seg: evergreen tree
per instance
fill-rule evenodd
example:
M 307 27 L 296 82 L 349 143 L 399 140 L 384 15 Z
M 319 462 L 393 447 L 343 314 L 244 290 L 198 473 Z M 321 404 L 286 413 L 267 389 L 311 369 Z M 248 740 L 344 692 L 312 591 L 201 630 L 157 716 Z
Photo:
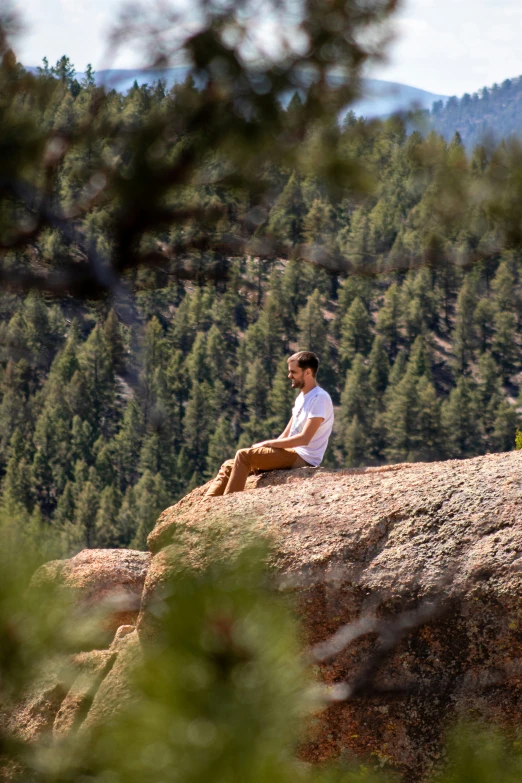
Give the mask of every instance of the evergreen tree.
M 370 328 L 370 317 L 365 307 L 359 297 L 356 297 L 352 303 L 343 320 L 341 328 L 341 335 L 339 352 L 340 360 L 340 364 L 342 368 L 347 368 L 353 360 L 356 354 L 367 355 L 371 349 L 372 339 Z
M 474 314 L 476 306 L 476 298 L 474 282 L 466 278 L 458 295 L 456 309 L 456 322 L 453 336 L 452 345 L 454 356 L 454 365 L 457 373 L 463 373 L 467 371 L 474 355 L 474 350 L 476 343 L 476 338 L 474 324 Z
M 345 430 L 343 442 L 346 459 L 346 465 L 349 467 L 357 467 L 364 465 L 368 455 L 368 450 L 367 435 L 365 430 L 361 425 L 357 416 L 355 414 L 352 420 Z
M 82 347 L 80 362 L 84 375 L 89 403 L 88 412 L 88 418 L 92 425 L 96 436 L 98 433 L 110 434 L 114 427 L 115 416 L 116 388 L 111 356 L 105 337 L 103 329 L 100 325 L 96 325 Z
M 177 448 L 181 445 L 183 423 L 185 404 L 188 398 L 188 387 L 187 376 L 183 361 L 183 355 L 181 351 L 177 350 L 170 355 L 166 371 L 166 384 L 170 398 L 170 404 L 169 408 L 171 417 L 171 423 L 174 441 L 174 447 Z
M 264 439 L 266 431 L 267 407 L 266 373 L 263 363 L 260 358 L 256 358 L 249 366 L 245 384 L 245 398 L 248 420 L 245 424 L 244 429 L 244 437 L 240 440 L 239 447 L 250 446 L 254 442 Z
M 382 338 L 391 359 L 394 359 L 397 353 L 399 342 L 401 313 L 400 300 L 400 292 L 397 285 L 393 284 L 388 289 L 384 297 L 383 305 L 379 310 L 377 315 L 376 328 L 377 332 Z
M 383 340 L 378 334 L 373 340 L 372 347 L 369 358 L 369 386 L 373 397 L 377 399 L 383 394 L 387 386 L 390 369 L 390 364 L 385 350 Z
M 153 475 L 147 470 L 134 488 L 134 501 L 137 524 L 136 533 L 131 543 L 131 547 L 137 549 L 145 549 L 147 545 L 147 537 L 154 525 L 159 515 L 168 505 L 169 499 L 164 482 L 160 474 Z
M 491 345 L 492 329 L 495 312 L 495 306 L 490 300 L 483 298 L 478 301 L 474 314 L 474 321 L 477 334 L 479 351 L 483 353 L 489 349 Z
M 368 370 L 361 355 L 357 354 L 346 376 L 344 388 L 340 400 L 340 430 L 339 443 L 346 456 L 348 465 L 354 466 L 379 458 L 380 445 L 379 426 L 376 401 L 372 394 L 368 381 Z M 363 443 L 365 448 L 361 451 Z
M 75 504 L 74 525 L 79 532 L 83 541 L 84 547 L 91 548 L 95 546 L 95 536 L 96 518 L 99 500 L 98 492 L 94 486 L 90 481 L 86 481 L 83 486 L 76 500 Z
M 32 511 L 32 479 L 31 468 L 25 456 L 25 447 L 21 433 L 15 429 L 10 442 L 10 457 L 8 461 L 2 487 L 3 492 L 3 496 L 9 506 L 20 507 L 28 511 Z
M 324 361 L 325 351 L 327 348 L 327 325 L 322 310 L 324 303 L 320 292 L 316 289 L 308 299 L 306 305 L 300 310 L 298 318 L 299 336 L 299 342 L 301 350 L 306 350 L 316 352 Z
M 516 293 L 515 278 L 508 262 L 504 260 L 500 263 L 495 276 L 492 282 L 491 286 L 494 296 L 494 302 L 499 312 L 513 312 L 516 307 Z
M 480 356 L 478 371 L 478 378 L 476 388 L 474 394 L 475 405 L 481 430 L 485 438 L 485 445 L 492 447 L 491 439 L 491 435 L 493 431 L 496 413 L 502 394 L 498 376 L 497 365 L 489 353 L 485 353 Z
M 116 526 L 118 533 L 118 539 L 121 547 L 130 547 L 136 532 L 138 522 L 137 518 L 136 495 L 134 486 L 128 486 L 126 490 L 118 513 Z
M 65 527 L 67 523 L 72 524 L 75 518 L 75 500 L 72 481 L 68 481 L 58 500 L 54 518 L 55 523 L 61 528 Z
M 513 450 L 515 441 L 515 434 L 520 423 L 520 419 L 514 406 L 509 403 L 506 399 L 500 401 L 497 409 L 493 427 L 492 440 L 493 448 L 497 451 L 509 451 Z
M 111 309 L 104 323 L 104 334 L 111 362 L 115 373 L 121 373 L 125 368 L 126 349 L 122 329 L 119 321 L 114 309 Z
M 122 424 L 119 431 L 113 440 L 114 465 L 118 474 L 120 491 L 125 492 L 126 488 L 138 480 L 138 467 L 143 435 L 143 416 L 137 403 L 131 399 L 128 403 L 125 410 Z
M 94 537 L 96 546 L 104 548 L 115 548 L 123 546 L 127 543 L 124 539 L 118 525 L 118 517 L 122 501 L 122 496 L 118 489 L 113 485 L 108 485 L 102 490 L 99 501 L 99 506 L 96 515 Z
M 324 199 L 316 198 L 312 203 L 305 217 L 303 227 L 303 238 L 308 244 L 324 246 L 327 252 L 333 252 L 335 245 L 336 225 L 334 212 L 331 206 Z
M 470 383 L 466 377 L 461 376 L 449 397 L 442 405 L 442 424 L 444 436 L 445 451 L 449 457 L 456 457 L 473 456 L 477 451 L 479 437 L 476 424 L 478 418 L 474 409 L 472 393 Z
M 207 462 L 207 476 L 210 478 L 214 477 L 223 462 L 234 457 L 236 441 L 231 423 L 225 416 L 221 416 L 218 421 L 216 428 L 209 440 Z
M 353 302 L 358 297 L 368 310 L 372 297 L 372 288 L 369 279 L 352 275 L 343 280 L 339 287 L 337 295 L 337 307 L 333 329 L 333 336 L 339 339 L 341 335 L 342 323 L 343 319 Z
M 419 380 L 417 384 L 418 414 L 418 444 L 415 450 L 415 458 L 426 461 L 440 459 L 443 453 L 441 438 L 441 416 L 440 405 L 435 388 L 429 376 L 424 375 Z
M 283 241 L 289 241 L 294 246 L 303 240 L 303 225 L 306 208 L 303 198 L 299 181 L 295 173 L 292 173 L 287 183 L 271 209 L 268 225 L 268 230 L 270 234 Z
M 206 382 L 201 383 L 196 380 L 193 384 L 185 412 L 183 433 L 186 452 L 192 466 L 201 478 L 205 474 L 208 443 L 211 432 L 211 389 Z
M 495 330 L 493 340 L 492 349 L 492 353 L 498 365 L 501 375 L 504 380 L 508 379 L 514 368 L 517 351 L 517 346 L 515 341 L 516 327 L 516 320 L 514 314 L 510 312 L 497 311 L 494 318 L 494 326 Z
M 386 398 L 386 409 L 384 415 L 384 423 L 386 431 L 386 455 L 391 462 L 407 461 L 415 461 L 420 444 L 419 433 L 419 395 L 418 382 L 412 367 L 408 366 L 407 370 L 400 381 L 395 385 L 391 385 L 389 393 Z

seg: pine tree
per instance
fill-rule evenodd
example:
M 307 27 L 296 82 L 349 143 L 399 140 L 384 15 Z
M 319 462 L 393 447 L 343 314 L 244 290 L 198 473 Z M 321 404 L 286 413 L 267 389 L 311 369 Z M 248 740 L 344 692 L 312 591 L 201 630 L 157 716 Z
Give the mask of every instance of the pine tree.
M 362 356 L 357 354 L 349 371 L 347 372 L 343 391 L 341 397 L 340 417 L 345 427 L 349 426 L 352 422 L 355 416 L 366 429 L 369 422 L 369 405 L 371 397 L 368 385 L 367 369 Z
M 115 418 L 116 387 L 111 355 L 105 337 L 103 328 L 97 324 L 82 347 L 80 362 L 85 378 L 89 403 L 88 417 L 93 427 L 95 436 L 101 433 L 109 435 L 114 428 Z
M 394 359 L 398 350 L 400 330 L 401 311 L 400 292 L 397 285 L 393 284 L 387 289 L 384 299 L 383 305 L 379 310 L 377 315 L 376 328 L 377 332 L 382 338 L 391 359 Z
M 245 384 L 245 400 L 248 418 L 244 425 L 244 436 L 240 443 L 240 447 L 249 446 L 254 442 L 258 441 L 265 438 L 267 413 L 267 402 L 266 375 L 264 365 L 260 358 L 256 358 L 249 366 Z
M 88 481 L 84 483 L 81 491 L 76 499 L 75 506 L 74 525 L 80 533 L 85 547 L 90 548 L 95 547 L 95 526 L 99 500 L 98 493 L 92 482 Z
M 118 525 L 118 516 L 122 502 L 122 498 L 121 494 L 115 486 L 109 485 L 103 489 L 100 496 L 99 505 L 96 515 L 95 524 L 94 539 L 97 547 L 108 548 L 115 548 L 123 546 L 126 542 L 123 538 L 122 533 Z
M 3 492 L 3 496 L 8 504 L 23 508 L 28 511 L 32 511 L 32 479 L 31 468 L 25 456 L 25 445 L 21 434 L 19 430 L 15 430 L 10 441 L 10 457 L 8 461 L 2 487 Z
M 31 354 L 31 364 L 35 367 L 41 368 L 45 372 L 49 370 L 53 359 L 56 341 L 59 336 L 51 331 L 47 308 L 41 296 L 37 292 L 32 292 L 25 298 L 24 305 L 25 337 L 26 343 Z
M 284 333 L 285 326 L 283 315 L 283 310 L 284 306 L 281 298 L 278 278 L 272 273 L 271 280 L 273 287 L 265 301 L 258 322 L 258 326 L 262 331 L 264 340 L 263 353 L 264 364 L 266 369 L 268 383 L 271 383 L 275 373 L 277 364 L 285 348 Z
M 290 260 L 286 265 L 281 282 L 282 298 L 289 312 L 293 317 L 293 322 L 296 328 L 299 308 L 305 303 L 306 297 L 303 284 L 304 271 L 302 262 L 294 260 Z M 289 339 L 293 339 L 295 335 L 289 333 Z
M 408 367 L 413 373 L 415 377 L 419 378 L 423 376 L 431 379 L 432 371 L 432 354 L 428 339 L 421 335 L 416 338 L 411 350 L 408 362 Z
M 175 349 L 179 350 L 183 356 L 187 356 L 191 349 L 195 335 L 190 317 L 190 297 L 185 295 L 175 313 L 170 326 L 168 337 Z
M 408 367 L 401 380 L 395 385 L 391 385 L 389 392 L 386 397 L 386 409 L 384 415 L 384 423 L 386 431 L 386 454 L 389 460 L 393 462 L 414 460 L 419 446 L 419 393 L 417 379 L 412 368 Z
M 62 528 L 68 523 L 73 524 L 75 517 L 75 500 L 72 482 L 68 481 L 63 491 L 58 499 L 57 505 L 54 516 L 54 520 L 57 525 Z
M 95 443 L 92 449 L 92 453 L 96 459 L 94 464 L 96 475 L 95 485 L 101 489 L 107 486 L 110 486 L 117 483 L 117 474 L 114 463 L 113 456 L 113 442 L 108 442 L 101 436 Z
M 217 378 L 223 380 L 228 379 L 229 371 L 228 362 L 229 364 L 229 356 L 225 339 L 217 326 L 213 324 L 208 332 L 205 346 L 206 354 L 204 361 L 208 370 L 208 376 L 212 385 Z
M 417 425 L 418 435 L 418 443 L 415 450 L 415 459 L 420 460 L 433 460 L 440 459 L 442 455 L 441 434 L 441 419 L 440 402 L 437 397 L 435 388 L 429 376 L 424 375 L 419 380 L 417 384 L 418 412 L 418 421 Z
M 184 441 L 187 455 L 193 468 L 201 476 L 205 474 L 208 443 L 211 433 L 210 429 L 211 421 L 211 389 L 208 384 L 194 381 L 187 405 L 184 420 Z
M 295 173 L 292 174 L 271 210 L 268 225 L 268 230 L 270 234 L 282 241 L 290 241 L 293 247 L 303 240 L 303 225 L 306 208 L 303 198 L 299 181 Z
M 404 303 L 402 309 L 409 344 L 413 343 L 422 333 L 424 324 L 424 314 L 420 300 L 415 297 Z
M 491 284 L 491 286 L 494 296 L 494 302 L 499 312 L 514 312 L 516 305 L 516 292 L 515 278 L 508 262 L 505 260 L 500 263 L 495 276 Z
M 320 292 L 316 289 L 308 299 L 306 305 L 300 310 L 298 318 L 299 336 L 300 349 L 305 350 L 312 351 L 318 354 L 322 360 L 322 364 L 327 364 L 324 360 L 327 349 L 327 325 L 322 310 L 324 302 Z
M 188 383 L 187 374 L 184 365 L 182 351 L 176 350 L 170 356 L 166 371 L 166 384 L 171 401 L 170 408 L 172 418 L 171 422 L 175 448 L 181 447 L 183 423 L 185 404 L 188 398 Z
M 121 373 L 124 369 L 125 365 L 126 351 L 122 328 L 114 309 L 111 309 L 108 314 L 103 326 L 105 339 L 113 368 L 116 373 Z
M 442 422 L 445 450 L 449 457 L 459 457 L 472 456 L 477 453 L 480 436 L 477 432 L 477 415 L 474 409 L 471 385 L 466 377 L 460 376 L 456 386 L 452 391 L 448 399 L 443 402 L 442 409 Z
M 207 469 L 206 474 L 210 479 L 216 474 L 223 462 L 234 457 L 236 440 L 230 420 L 225 416 L 221 416 L 214 431 L 209 441 L 207 460 Z
M 388 383 L 388 379 L 390 372 L 390 364 L 385 350 L 383 340 L 378 334 L 373 340 L 372 347 L 369 358 L 369 384 L 373 397 L 377 400 L 385 391 Z
M 72 424 L 70 442 L 71 446 L 70 457 L 75 462 L 83 459 L 88 464 L 92 462 L 92 453 L 91 451 L 93 439 L 93 434 L 92 429 L 88 421 L 84 421 L 77 415 L 73 417 Z
M 4 463 L 5 457 L 9 452 L 9 444 L 13 435 L 16 430 L 22 435 L 26 434 L 30 418 L 28 414 L 25 391 L 24 366 L 22 362 L 16 363 L 9 359 L 5 373 L 3 387 L 3 394 L 0 406 L 0 461 Z
M 478 379 L 476 388 L 474 392 L 475 405 L 482 431 L 486 440 L 486 444 L 492 446 L 490 437 L 493 430 L 496 413 L 502 394 L 498 377 L 498 372 L 496 364 L 492 357 L 489 353 L 485 353 L 480 356 L 478 371 Z
M 517 429 L 520 424 L 520 419 L 514 406 L 512 405 L 504 398 L 498 405 L 494 422 L 492 437 L 493 448 L 497 451 L 509 451 L 513 450 L 515 442 L 515 436 Z
M 358 297 L 368 310 L 372 297 L 372 288 L 368 279 L 363 277 L 351 275 L 343 280 L 339 287 L 337 297 L 337 308 L 333 328 L 333 336 L 339 339 L 341 335 L 342 321 L 354 300 Z
M 456 320 L 455 329 L 452 338 L 452 348 L 454 355 L 454 366 L 457 373 L 465 373 L 473 359 L 474 355 L 474 349 L 476 345 L 476 338 L 474 324 L 474 314 L 476 306 L 476 295 L 474 282 L 467 277 L 462 286 L 457 299 L 456 312 Z
M 153 528 L 158 516 L 168 505 L 169 499 L 164 482 L 160 474 L 153 475 L 147 470 L 134 488 L 134 501 L 137 524 L 136 533 L 131 543 L 131 547 L 137 549 L 145 549 L 147 545 L 147 536 Z
M 515 315 L 511 312 L 496 311 L 494 319 L 494 334 L 492 348 L 492 353 L 498 365 L 502 377 L 506 382 L 513 371 L 517 352 L 517 346 L 515 341 L 516 327 L 516 322 Z
M 86 420 L 90 417 L 91 411 L 89 390 L 85 374 L 81 368 L 75 371 L 69 383 L 64 391 L 64 396 L 67 402 L 69 409 L 73 415 L 78 415 L 81 419 Z
M 142 413 L 136 401 L 131 399 L 128 403 L 124 413 L 123 421 L 119 431 L 113 440 L 114 446 L 112 450 L 114 455 L 114 463 L 119 479 L 119 489 L 123 492 L 138 479 L 138 467 L 144 429 Z
M 345 463 L 348 467 L 358 467 L 365 464 L 368 454 L 367 434 L 365 428 L 362 427 L 357 416 L 355 414 L 352 420 L 345 430 L 343 441 L 344 451 L 346 456 Z
M 186 361 L 186 367 L 192 383 L 193 384 L 201 383 L 210 380 L 210 375 L 209 368 L 207 364 L 207 335 L 202 332 L 198 332 L 191 351 Z
M 495 306 L 489 299 L 481 298 L 478 302 L 474 314 L 474 321 L 477 332 L 478 348 L 481 354 L 488 350 L 491 344 L 491 339 L 493 330 L 492 328 L 495 311 Z
M 334 211 L 331 206 L 326 200 L 319 198 L 315 198 L 312 203 L 305 217 L 303 225 L 303 237 L 305 242 L 312 245 L 323 245 L 328 252 L 334 251 L 335 243 L 336 227 Z
M 137 527 L 137 512 L 134 486 L 128 486 L 126 490 L 118 513 L 117 520 L 118 539 L 121 547 L 129 547 L 135 535 Z
M 367 355 L 371 349 L 372 339 L 370 328 L 370 317 L 365 307 L 359 297 L 356 297 L 353 302 L 342 321 L 339 353 L 340 359 L 340 367 L 347 368 L 353 360 L 356 354 Z
M 61 386 L 69 383 L 73 377 L 75 372 L 79 369 L 78 353 L 79 335 L 79 330 L 77 321 L 72 321 L 66 341 L 62 349 L 56 356 L 49 372 L 48 381 L 55 379 L 60 382 Z

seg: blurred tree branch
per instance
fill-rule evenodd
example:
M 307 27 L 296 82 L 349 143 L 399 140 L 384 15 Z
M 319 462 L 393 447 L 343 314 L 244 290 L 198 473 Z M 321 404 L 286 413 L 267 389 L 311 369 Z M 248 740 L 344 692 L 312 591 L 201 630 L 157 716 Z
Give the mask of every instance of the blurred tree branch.
M 266 217 L 273 188 L 269 170 L 276 166 L 320 177 L 334 195 L 365 186 L 361 167 L 342 152 L 337 117 L 359 95 L 361 66 L 380 57 L 387 38 L 386 23 L 398 0 L 374 0 L 370 3 L 309 0 L 299 7 L 281 0 L 273 0 L 261 9 L 249 2 L 222 3 L 202 0 L 187 19 L 164 8 L 126 7 L 110 40 L 111 49 L 140 38 L 149 66 L 163 67 L 182 60 L 188 68 L 186 84 L 176 86 L 161 108 L 126 123 L 114 109 L 114 93 L 86 83 L 81 108 L 68 104 L 69 117 L 42 122 L 42 117 L 66 103 L 70 80 L 55 78 L 56 69 L 43 68 L 36 77 L 18 65 L 10 45 L 19 21 L 12 14 L 2 17 L 0 33 L 0 107 L 1 111 L 0 158 L 3 163 L 0 185 L 0 279 L 4 286 L 86 296 L 102 295 L 125 272 L 142 264 L 184 260 L 192 253 L 240 255 L 250 252 L 307 258 L 322 264 L 309 247 L 291 248 L 269 238 L 258 239 L 262 219 L 250 220 L 253 210 Z M 51 270 L 41 259 L 40 240 L 48 229 L 58 231 L 71 251 Z M 239 205 L 235 210 L 198 204 L 197 191 L 207 186 L 218 187 Z M 106 244 L 99 250 L 85 226 L 99 211 L 105 211 Z M 274 40 L 270 46 L 256 33 L 261 17 L 274 20 Z M 142 251 L 145 235 L 167 236 L 159 252 Z M 282 105 L 297 91 L 304 98 L 292 121 Z M 65 170 L 74 177 L 74 191 L 64 194 L 61 176 Z M 326 263 L 336 269 L 340 259 L 330 258 Z

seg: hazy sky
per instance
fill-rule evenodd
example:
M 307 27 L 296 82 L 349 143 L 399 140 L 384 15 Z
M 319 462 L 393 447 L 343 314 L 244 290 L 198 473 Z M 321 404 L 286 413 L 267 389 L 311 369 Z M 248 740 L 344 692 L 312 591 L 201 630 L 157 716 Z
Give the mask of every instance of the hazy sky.
M 380 67 L 370 75 L 423 88 L 432 92 L 450 95 L 473 92 L 483 86 L 522 74 L 522 0 L 405 0 L 395 23 L 397 37 L 389 53 L 389 64 Z M 122 0 L 16 0 L 16 4 L 23 12 L 28 28 L 26 35 L 19 42 L 17 48 L 19 59 L 27 65 L 38 65 L 45 54 L 53 64 L 64 53 L 68 54 L 79 71 L 90 61 L 99 70 L 104 64 L 104 34 L 120 7 Z M 118 62 L 122 67 L 141 64 L 130 53 Z

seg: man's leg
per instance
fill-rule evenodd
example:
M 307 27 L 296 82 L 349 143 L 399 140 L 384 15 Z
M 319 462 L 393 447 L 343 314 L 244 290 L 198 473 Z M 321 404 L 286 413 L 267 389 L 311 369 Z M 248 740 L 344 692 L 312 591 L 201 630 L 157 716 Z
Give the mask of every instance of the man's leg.
M 233 464 L 232 471 L 225 490 L 225 494 L 241 491 L 244 489 L 248 476 L 251 472 L 256 470 L 267 471 L 281 469 L 289 469 L 293 467 L 298 460 L 298 454 L 292 450 L 278 449 L 262 446 L 239 450 L 236 454 Z
M 234 460 L 232 459 L 224 462 L 221 467 L 216 477 L 212 483 L 206 494 L 208 496 L 218 496 L 223 495 L 227 486 L 232 469 L 234 465 Z

